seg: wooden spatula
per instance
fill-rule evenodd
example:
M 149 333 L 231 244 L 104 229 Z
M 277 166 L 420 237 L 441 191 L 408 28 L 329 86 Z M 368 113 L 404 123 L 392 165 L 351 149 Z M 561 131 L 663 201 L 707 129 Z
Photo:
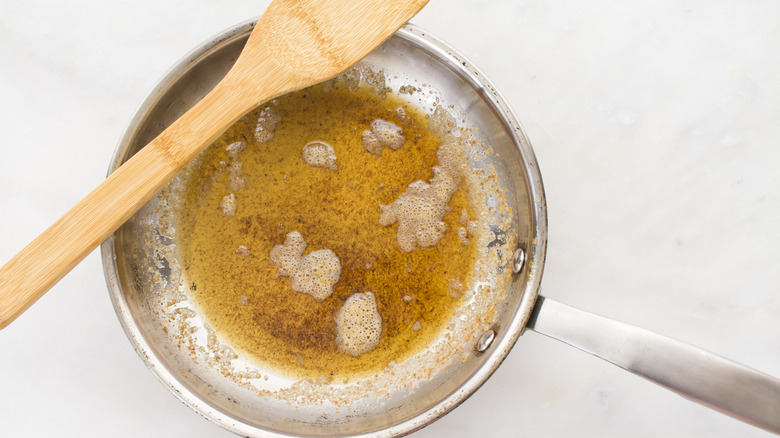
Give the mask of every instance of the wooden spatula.
M 394 33 L 426 4 L 428 0 L 274 0 L 259 20 L 238 60 L 223 80 L 201 101 L 113 173 L 101 184 L 0 269 L 0 330 L 13 321 L 140 208 L 184 167 L 240 117 L 260 104 L 280 95 L 303 88 L 336 76 L 357 62 Z

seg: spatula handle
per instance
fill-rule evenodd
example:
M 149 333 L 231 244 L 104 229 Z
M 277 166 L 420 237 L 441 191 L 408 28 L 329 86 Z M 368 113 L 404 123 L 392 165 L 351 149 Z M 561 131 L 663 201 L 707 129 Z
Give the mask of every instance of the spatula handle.
M 229 87 L 218 85 L 213 91 L 142 149 L 58 220 L 0 268 L 0 329 L 5 327 L 29 307 L 138 210 L 188 163 L 239 117 L 252 108 L 256 101 L 246 102 L 241 97 L 241 93 L 222 92 Z

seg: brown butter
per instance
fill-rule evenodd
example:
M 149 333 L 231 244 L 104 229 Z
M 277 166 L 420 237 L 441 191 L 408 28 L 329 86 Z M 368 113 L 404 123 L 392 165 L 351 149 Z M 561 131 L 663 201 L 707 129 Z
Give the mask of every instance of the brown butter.
M 190 284 L 191 297 L 220 338 L 264 364 L 296 377 L 351 377 L 380 371 L 391 361 L 399 362 L 422 349 L 442 332 L 460 300 L 449 295 L 448 280 L 458 277 L 467 286 L 477 257 L 474 245 L 464 247 L 455 233 L 462 208 L 472 214 L 464 184 L 454 195 L 444 221 L 449 228 L 437 246 L 407 253 L 397 248 L 396 226 L 379 226 L 380 204 L 391 204 L 410 182 L 431 179 L 441 140 L 429 131 L 427 118 L 417 109 L 390 93 L 382 99 L 365 86 L 353 92 L 342 82 L 320 85 L 279 98 L 276 108 L 283 116 L 271 141 L 260 144 L 253 139 L 254 125 L 263 106 L 241 119 L 201 156 L 199 167 L 188 176 L 185 205 L 178 221 L 183 238 L 179 249 Z M 291 289 L 289 277 L 276 277 L 276 266 L 268 261 L 272 246 L 283 243 L 287 233 L 298 230 L 308 245 L 305 254 L 324 247 L 334 251 L 341 261 L 342 273 L 332 296 L 322 301 Z M 383 326 L 378 348 L 359 357 L 350 356 L 337 349 L 335 315 L 350 295 L 370 291 L 375 295 Z M 226 171 L 219 172 L 219 161 L 230 162 L 224 148 L 235 141 L 245 141 L 248 146 L 239 156 L 247 186 L 235 192 L 238 206 L 234 217 L 224 217 L 217 206 L 223 197 L 232 193 Z M 402 127 L 407 141 L 399 151 L 384 149 L 379 157 L 364 150 L 360 136 L 374 119 L 385 119 Z M 307 165 L 301 156 L 304 144 L 319 140 L 332 145 L 337 157 L 337 171 Z M 249 250 L 249 256 L 235 252 L 241 244 Z M 395 111 L 400 106 L 406 111 L 402 120 Z M 418 320 L 420 330 L 412 330 Z

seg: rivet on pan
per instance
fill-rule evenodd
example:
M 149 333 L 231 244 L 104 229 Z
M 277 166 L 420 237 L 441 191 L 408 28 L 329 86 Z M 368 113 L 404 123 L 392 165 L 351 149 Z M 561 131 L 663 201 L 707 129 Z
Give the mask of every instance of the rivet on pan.
M 524 265 L 525 259 L 525 254 L 522 248 L 518 249 L 513 255 L 512 263 L 513 273 L 519 273 L 522 269 Z
M 489 348 L 494 340 L 496 335 L 495 331 L 491 330 L 487 330 L 482 334 L 477 343 L 476 348 L 478 352 L 483 352 Z

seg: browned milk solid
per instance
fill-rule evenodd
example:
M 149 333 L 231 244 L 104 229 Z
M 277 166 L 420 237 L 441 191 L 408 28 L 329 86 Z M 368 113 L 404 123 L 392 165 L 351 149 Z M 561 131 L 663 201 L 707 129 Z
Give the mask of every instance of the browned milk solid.
M 352 92 L 343 82 L 331 82 L 279 98 L 273 105 L 258 108 L 234 125 L 199 158 L 188 179 L 185 204 L 178 222 L 182 237 L 179 250 L 189 280 L 191 296 L 200 312 L 222 340 L 261 363 L 296 377 L 342 378 L 378 372 L 392 361 L 399 362 L 425 347 L 446 326 L 463 290 L 452 285 L 468 285 L 477 251 L 458 237 L 456 230 L 463 227 L 463 216 L 473 218 L 464 183 L 454 193 L 443 221 L 448 227 L 437 245 L 408 252 L 398 248 L 396 225 L 380 226 L 380 205 L 391 205 L 415 180 L 432 181 L 441 140 L 429 131 L 428 121 L 418 110 L 389 93 L 383 99 L 365 87 Z M 292 290 L 290 277 L 277 276 L 277 267 L 268 259 L 273 246 L 283 244 L 288 233 L 298 230 L 308 246 L 303 254 L 322 249 L 332 250 L 340 260 L 341 274 L 332 294 L 323 300 Z M 378 347 L 355 358 L 337 348 L 337 313 L 351 295 L 372 292 L 382 323 Z M 361 138 L 374 120 L 384 120 L 401 127 L 406 141 L 399 149 L 384 148 L 379 155 L 366 151 Z M 335 166 L 315 167 L 304 162 L 303 147 L 314 140 L 331 146 L 336 157 Z M 225 216 L 219 203 L 235 195 L 235 211 Z M 271 119 L 271 126 L 256 133 L 257 118 Z M 228 146 L 237 142 L 246 142 L 246 148 Z

